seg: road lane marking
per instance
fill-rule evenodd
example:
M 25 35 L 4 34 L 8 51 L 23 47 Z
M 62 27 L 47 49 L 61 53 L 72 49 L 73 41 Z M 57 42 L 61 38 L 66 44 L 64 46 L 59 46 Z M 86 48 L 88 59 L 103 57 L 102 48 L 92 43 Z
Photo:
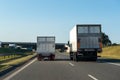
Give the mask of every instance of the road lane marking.
M 117 65 L 115 66 L 120 66 L 120 64 L 118 63 L 109 63 L 107 64 Z
M 9 80 L 16 75 L 26 68 L 38 59 L 35 59 L 33 60 L 29 63 L 24 66 L 23 67 L 12 74 L 4 79 L 2 80 Z
M 76 66 L 74 64 L 70 63 L 68 63 L 72 66 Z
M 89 74 L 87 75 L 94 80 L 99 80 L 93 76 Z

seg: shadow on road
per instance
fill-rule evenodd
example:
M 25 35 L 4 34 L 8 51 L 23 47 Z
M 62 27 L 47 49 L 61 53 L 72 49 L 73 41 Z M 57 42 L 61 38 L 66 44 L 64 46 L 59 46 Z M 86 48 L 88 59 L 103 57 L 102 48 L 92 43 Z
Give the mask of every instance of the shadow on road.
M 70 61 L 70 59 L 56 59 L 53 61 Z
M 42 61 L 70 61 L 70 59 L 57 59 L 53 60 L 45 59 Z
M 78 62 L 91 62 L 104 63 L 110 62 L 111 63 L 120 63 L 120 59 L 109 59 L 101 58 L 96 61 L 92 60 L 84 59 L 79 60 Z M 73 61 L 68 58 L 58 58 L 54 60 L 45 59 L 42 61 Z
M 113 63 L 120 63 L 120 59 L 98 59 L 97 62 L 102 63 L 110 62 Z

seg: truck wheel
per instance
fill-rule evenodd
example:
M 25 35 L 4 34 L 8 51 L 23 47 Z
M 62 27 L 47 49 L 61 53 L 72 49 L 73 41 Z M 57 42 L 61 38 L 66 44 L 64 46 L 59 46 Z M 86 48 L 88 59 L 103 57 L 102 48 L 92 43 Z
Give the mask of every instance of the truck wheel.
M 55 60 L 55 55 L 50 55 L 50 60 Z
M 91 59 L 93 60 L 91 61 L 97 61 L 97 57 L 95 57 Z
M 38 62 L 39 61 L 43 60 L 42 59 L 42 56 L 41 55 L 37 55 Z
M 75 55 L 74 53 L 73 55 L 73 61 L 75 61 L 76 60 Z
M 73 52 L 70 52 L 69 54 L 70 56 L 70 60 L 73 60 Z
M 95 58 L 94 56 L 92 60 L 94 61 L 97 61 L 97 52 L 94 52 L 94 53 Z
M 52 55 L 52 56 L 51 60 L 55 60 L 55 55 Z
M 76 55 L 76 60 L 78 63 L 79 60 L 78 55 Z
M 70 60 L 73 60 L 73 56 L 71 54 L 70 56 Z
M 70 60 L 73 60 L 73 57 L 70 56 Z
M 73 57 L 73 61 L 78 61 L 78 57 L 77 54 L 74 54 Z

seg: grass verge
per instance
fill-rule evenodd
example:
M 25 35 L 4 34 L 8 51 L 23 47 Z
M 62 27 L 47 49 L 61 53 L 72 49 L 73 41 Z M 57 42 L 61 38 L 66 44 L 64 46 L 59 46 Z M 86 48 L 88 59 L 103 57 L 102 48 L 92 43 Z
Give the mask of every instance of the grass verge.
M 103 48 L 103 52 L 99 54 L 97 54 L 104 58 L 119 59 L 120 59 L 120 46 L 111 46 Z
M 13 59 L 22 57 L 22 55 L 7 55 L 5 56 L 0 56 L 0 62 L 1 62 Z
M 1 72 L 13 66 L 5 65 L 0 65 L 0 72 Z
M 23 57 L 17 59 L 11 60 L 7 62 L 0 64 L 0 72 L 1 72 L 13 66 L 15 66 L 23 63 L 27 61 L 36 55 L 35 53 L 34 55 L 30 55 Z

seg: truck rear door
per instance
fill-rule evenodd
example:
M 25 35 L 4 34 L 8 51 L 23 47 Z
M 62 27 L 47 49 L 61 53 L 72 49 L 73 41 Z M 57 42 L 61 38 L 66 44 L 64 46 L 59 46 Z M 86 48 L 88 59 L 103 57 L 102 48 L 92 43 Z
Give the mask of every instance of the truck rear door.
M 98 37 L 80 37 L 80 48 L 99 48 L 99 46 Z
M 51 37 L 47 37 L 49 38 L 46 38 L 46 44 L 47 42 L 46 47 L 46 48 L 48 52 L 53 53 L 55 52 L 55 38 Z
M 96 48 L 100 48 L 99 44 L 100 32 L 100 28 L 101 30 L 100 26 L 79 26 L 78 29 L 78 43 L 80 44 L 80 48 L 89 48 L 93 49 Z

